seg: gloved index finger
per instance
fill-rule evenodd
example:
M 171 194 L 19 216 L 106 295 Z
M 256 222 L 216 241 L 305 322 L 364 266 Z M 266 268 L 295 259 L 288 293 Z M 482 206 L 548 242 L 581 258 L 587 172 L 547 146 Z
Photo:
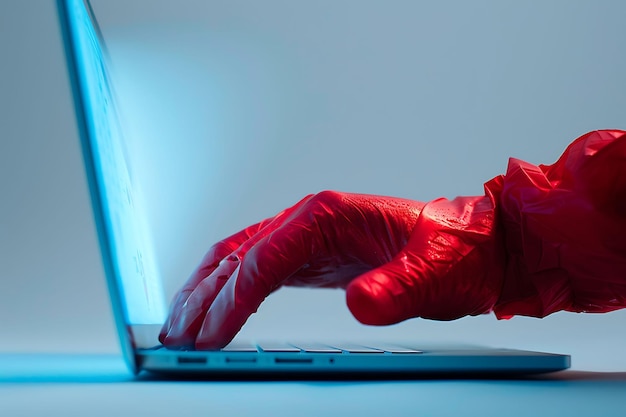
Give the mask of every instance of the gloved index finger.
M 187 281 L 180 291 L 193 290 L 202 279 L 206 278 L 216 269 L 220 262 L 267 225 L 274 218 L 269 218 L 250 226 L 230 236 L 215 244 L 209 249 L 196 269 Z
M 184 285 L 180 291 L 181 293 L 187 291 L 195 289 L 200 282 L 211 274 L 217 267 L 221 261 L 266 227 L 273 223 L 277 226 L 280 220 L 291 214 L 304 204 L 312 195 L 307 195 L 296 204 L 260 222 L 250 226 L 232 235 L 213 245 L 205 255 L 199 265 Z
M 219 292 L 209 309 L 196 339 L 196 349 L 220 349 L 229 343 L 247 320 L 249 316 L 255 312 L 268 295 L 309 262 L 311 255 L 319 250 L 323 240 L 320 229 L 311 223 L 316 221 L 308 211 L 303 210 L 279 228 L 263 238 L 247 252 L 238 269 Z
M 311 196 L 307 196 L 293 206 L 264 221 L 245 229 L 217 244 L 207 254 L 199 267 L 182 289 L 178 298 L 173 306 L 168 321 L 163 327 L 160 337 L 161 343 L 166 343 L 169 338 L 173 343 L 194 336 L 196 331 L 195 324 L 198 314 L 204 313 L 196 311 L 198 305 L 205 311 L 230 277 L 234 268 L 256 242 L 281 225 L 286 218 L 300 208 Z M 222 266 L 220 262 L 230 256 L 236 260 L 236 264 Z M 186 310 L 186 307 L 189 302 L 190 308 Z M 222 268 L 222 272 L 218 274 L 219 269 Z M 189 310 L 194 310 L 193 315 Z M 220 280 L 216 278 L 227 278 Z
M 220 262 L 251 237 L 264 227 L 272 219 L 270 218 L 250 226 L 232 235 L 213 245 L 205 255 L 198 266 L 175 296 L 170 307 L 168 317 L 161 330 L 158 339 L 162 342 L 171 327 L 172 323 L 180 308 L 187 300 L 190 295 L 200 282 L 210 275 L 218 266 Z

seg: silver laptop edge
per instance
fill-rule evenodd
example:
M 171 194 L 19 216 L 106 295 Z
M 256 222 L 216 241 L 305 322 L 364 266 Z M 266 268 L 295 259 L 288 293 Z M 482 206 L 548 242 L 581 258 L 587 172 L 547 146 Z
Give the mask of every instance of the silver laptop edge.
M 92 116 L 88 114 L 91 110 L 86 93 L 88 87 L 84 76 L 87 69 L 79 48 L 80 37 L 91 35 L 96 37 L 99 41 L 99 47 L 104 48 L 101 35 L 89 1 L 75 0 L 57 0 L 57 7 L 63 39 L 78 128 L 85 168 L 104 270 L 116 326 L 124 358 L 130 370 L 136 375 L 139 371 L 139 365 L 133 344 L 131 331 L 128 326 L 124 311 L 113 255 L 111 242 L 104 210 L 103 194 L 96 169 L 94 150 L 91 138 L 95 133 L 89 120 Z M 77 25 L 76 13 L 86 13 L 92 25 L 92 34 L 82 33 Z M 104 57 L 105 51 L 101 49 L 100 56 Z

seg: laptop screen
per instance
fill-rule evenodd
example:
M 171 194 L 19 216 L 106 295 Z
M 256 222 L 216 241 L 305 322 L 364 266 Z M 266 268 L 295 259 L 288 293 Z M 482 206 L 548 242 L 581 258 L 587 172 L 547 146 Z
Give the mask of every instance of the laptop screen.
M 122 134 L 113 91 L 107 69 L 106 56 L 101 37 L 83 0 L 70 0 L 68 4 L 69 29 L 76 57 L 77 75 L 85 117 L 87 133 L 94 169 L 104 225 L 106 231 L 113 271 L 120 290 L 127 324 L 160 324 L 166 319 L 166 308 L 161 280 L 158 273 L 142 203 L 141 191 L 133 181 L 132 167 L 126 152 L 125 139 Z

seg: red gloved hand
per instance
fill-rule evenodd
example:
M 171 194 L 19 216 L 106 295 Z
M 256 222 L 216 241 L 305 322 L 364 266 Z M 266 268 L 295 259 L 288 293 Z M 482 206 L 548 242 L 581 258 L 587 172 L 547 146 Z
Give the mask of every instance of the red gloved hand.
M 356 318 L 365 324 L 391 324 L 413 317 L 420 317 L 446 320 L 494 311 L 500 319 L 519 314 L 541 317 L 562 309 L 574 311 L 609 311 L 626 305 L 626 143 L 624 131 L 601 131 L 588 134 L 575 141 L 554 165 L 538 167 L 511 159 L 507 174 L 485 184 L 486 196 L 462 197 L 451 201 L 440 199 L 427 204 L 393 198 L 326 192 L 311 196 L 273 218 L 250 227 L 215 245 L 177 296 L 159 338 L 168 347 L 194 346 L 199 349 L 217 349 L 227 344 L 270 293 L 283 285 L 346 288 L 348 306 Z
M 465 315 L 489 312 L 496 301 L 500 290 L 503 265 L 497 252 L 501 246 L 493 236 L 493 201 L 488 197 L 464 198 L 452 201 L 438 200 L 428 205 L 410 200 L 326 191 L 307 198 L 273 218 L 250 227 L 214 245 L 173 302 L 169 318 L 160 335 L 161 342 L 168 347 L 194 346 L 199 349 L 217 349 L 227 344 L 270 293 L 284 285 L 346 288 L 348 306 L 358 320 L 368 324 L 391 324 L 416 316 L 440 319 L 452 319 Z

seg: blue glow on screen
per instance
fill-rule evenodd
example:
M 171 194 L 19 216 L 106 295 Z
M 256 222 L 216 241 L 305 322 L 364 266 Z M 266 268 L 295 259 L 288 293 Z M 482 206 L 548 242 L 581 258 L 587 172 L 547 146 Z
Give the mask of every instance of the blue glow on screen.
M 156 324 L 165 321 L 166 312 L 161 279 L 158 274 L 139 189 L 133 183 L 120 124 L 112 93 L 100 40 L 82 0 L 75 0 L 69 9 L 70 26 L 77 53 L 77 64 L 86 120 L 97 179 L 116 276 L 122 291 L 122 301 L 125 308 L 126 317 L 130 324 Z

